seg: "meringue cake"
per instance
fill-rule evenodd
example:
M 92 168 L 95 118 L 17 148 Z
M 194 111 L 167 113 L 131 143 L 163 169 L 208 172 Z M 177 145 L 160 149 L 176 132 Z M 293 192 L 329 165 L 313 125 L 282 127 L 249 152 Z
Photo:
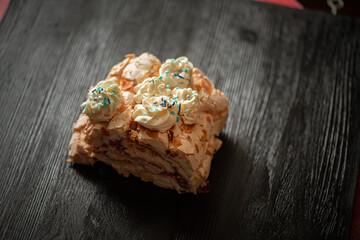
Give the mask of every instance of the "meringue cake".
M 190 192 L 195 194 L 206 189 L 212 159 L 214 154 L 220 147 L 222 143 L 218 137 L 221 131 L 225 126 L 228 113 L 229 101 L 221 91 L 215 89 L 211 81 L 185 57 L 181 57 L 174 59 L 167 59 L 162 65 L 158 58 L 148 53 L 144 53 L 137 57 L 133 54 L 127 54 L 125 60 L 114 66 L 106 78 L 90 88 L 87 95 L 87 99 L 81 106 L 82 112 L 73 126 L 72 137 L 69 146 L 69 158 L 67 162 L 92 165 L 96 162 L 100 161 L 112 166 L 120 174 L 127 177 L 131 174 L 146 182 L 151 182 L 156 185 L 165 188 L 173 189 L 181 193 Z

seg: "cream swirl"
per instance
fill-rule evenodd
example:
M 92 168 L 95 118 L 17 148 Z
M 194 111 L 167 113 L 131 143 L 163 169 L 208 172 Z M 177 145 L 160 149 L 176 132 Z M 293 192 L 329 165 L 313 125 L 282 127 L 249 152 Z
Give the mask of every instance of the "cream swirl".
M 164 82 L 172 87 L 176 87 L 172 85 L 175 85 L 181 88 L 188 87 L 191 83 L 191 75 L 193 67 L 193 63 L 189 62 L 187 57 L 180 57 L 176 59 L 167 59 L 164 64 L 162 64 L 159 71 L 160 75 L 164 80 L 163 79 Z M 172 84 L 175 80 L 176 84 Z
M 161 96 L 159 95 L 167 96 L 171 94 L 171 86 L 167 84 L 166 84 L 158 77 L 155 77 L 146 79 L 140 84 L 139 84 L 133 88 L 136 93 L 134 99 L 136 103 L 141 103 L 143 99 L 150 98 L 156 96 Z
M 88 100 L 81 104 L 83 112 L 89 116 L 91 120 L 96 121 L 105 121 L 111 119 L 121 104 L 122 100 L 120 94 L 120 90 L 118 86 L 115 82 L 111 80 L 101 81 L 93 88 L 88 92 Z
M 173 90 L 173 95 L 174 99 L 178 98 L 177 101 L 179 102 L 180 108 L 179 114 L 183 116 L 183 120 L 185 124 L 194 124 L 196 121 L 198 115 L 199 107 L 199 98 L 197 92 L 189 88 L 180 89 L 182 88 L 177 88 Z
M 135 106 L 133 115 L 134 121 L 139 122 L 143 126 L 149 129 L 154 130 L 158 130 L 162 132 L 166 131 L 174 125 L 176 121 L 179 121 L 177 116 L 178 110 L 178 106 L 175 101 L 171 101 L 171 99 L 167 96 L 159 96 L 157 97 L 152 97 L 143 99 L 142 104 L 138 104 Z

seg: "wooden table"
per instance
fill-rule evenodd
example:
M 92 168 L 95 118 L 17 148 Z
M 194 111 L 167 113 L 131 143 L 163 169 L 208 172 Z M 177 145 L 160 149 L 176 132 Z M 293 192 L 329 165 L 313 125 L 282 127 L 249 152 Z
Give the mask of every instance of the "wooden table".
M 349 238 L 359 166 L 360 147 L 360 98 L 360 21 L 345 17 L 334 17 L 329 14 L 297 10 L 246 1 L 86 1 L 21 1 L 11 1 L 8 11 L 0 25 L 0 127 L 0 239 L 7 239 L 194 239 L 290 239 Z M 139 53 L 149 51 L 163 59 L 185 55 L 209 76 L 218 88 L 224 91 L 231 101 L 228 123 L 221 136 L 224 143 L 214 159 L 210 178 L 212 193 L 196 195 L 179 195 L 133 178 L 125 179 L 106 166 L 98 165 L 94 168 L 76 165 L 71 167 L 66 162 L 72 124 L 80 112 L 80 103 L 84 101 L 88 87 L 105 77 L 110 68 L 130 52 Z

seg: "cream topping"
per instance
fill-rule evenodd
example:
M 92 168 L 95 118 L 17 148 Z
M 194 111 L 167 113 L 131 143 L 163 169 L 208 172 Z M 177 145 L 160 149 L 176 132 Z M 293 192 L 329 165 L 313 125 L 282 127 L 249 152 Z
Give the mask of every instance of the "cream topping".
M 199 100 L 197 92 L 190 88 L 188 88 L 191 83 L 191 74 L 193 67 L 192 63 L 185 57 L 181 57 L 176 59 L 168 59 L 160 68 L 160 76 L 145 79 L 143 82 L 134 87 L 135 94 L 134 99 L 135 103 L 137 103 L 133 116 L 134 120 L 147 128 L 153 130 L 165 131 L 172 127 L 177 122 L 179 122 L 179 115 L 181 116 L 184 123 L 187 124 L 192 124 L 196 122 L 196 118 L 199 110 Z
M 182 88 L 177 88 L 173 90 L 173 98 L 178 98 L 177 101 L 181 104 L 181 108 L 180 109 L 179 114 L 183 116 L 183 120 L 185 124 L 194 124 L 196 121 L 198 115 L 199 109 L 199 98 L 197 92 L 190 88 L 186 88 L 180 89 Z
M 115 82 L 111 80 L 101 81 L 93 88 L 88 92 L 88 98 L 85 102 L 81 104 L 82 110 L 83 108 L 83 113 L 87 114 L 91 120 L 96 121 L 106 121 L 112 118 L 115 113 L 122 103 L 122 99 L 120 94 L 120 90 L 118 86 Z
M 187 57 L 180 57 L 176 59 L 167 59 L 164 64 L 161 65 L 159 72 L 162 77 L 165 84 L 169 84 L 172 87 L 176 87 L 174 86 L 182 88 L 189 87 L 191 83 L 191 75 L 193 67 L 193 63 L 189 62 Z
M 177 116 L 178 110 L 178 105 L 173 101 L 169 100 L 169 97 L 165 96 L 159 96 L 155 97 L 148 97 L 142 100 L 142 104 L 136 104 L 133 115 L 134 121 L 139 122 L 143 126 L 149 129 L 154 130 L 158 130 L 162 132 L 166 131 L 174 125 L 176 121 L 179 121 Z

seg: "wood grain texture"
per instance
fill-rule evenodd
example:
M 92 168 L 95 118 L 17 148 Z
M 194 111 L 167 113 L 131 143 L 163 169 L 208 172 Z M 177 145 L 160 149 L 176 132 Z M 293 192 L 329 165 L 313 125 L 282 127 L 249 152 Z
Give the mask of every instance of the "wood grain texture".
M 360 21 L 349 18 L 336 17 L 323 13 L 293 10 L 264 4 L 244 1 L 94 1 L 68 0 L 12 1 L 0 27 L 0 127 L 0 239 L 320 239 L 345 239 L 349 238 L 359 164 L 360 80 Z M 72 125 L 80 112 L 80 103 L 84 101 L 88 87 L 103 78 L 114 64 L 122 60 L 124 55 L 131 52 L 138 54 L 148 50 L 162 59 L 186 55 L 198 67 L 229 97 L 231 104 L 227 127 L 221 135 L 224 144 L 214 159 L 210 176 L 212 193 L 197 195 L 179 195 L 133 178 L 126 179 L 118 175 L 109 167 L 99 164 L 94 168 L 83 166 L 68 166 L 66 160 Z

